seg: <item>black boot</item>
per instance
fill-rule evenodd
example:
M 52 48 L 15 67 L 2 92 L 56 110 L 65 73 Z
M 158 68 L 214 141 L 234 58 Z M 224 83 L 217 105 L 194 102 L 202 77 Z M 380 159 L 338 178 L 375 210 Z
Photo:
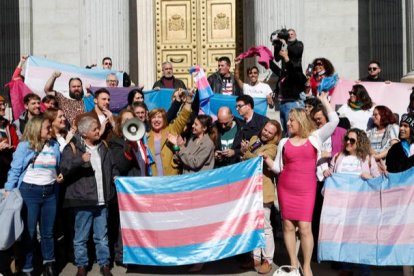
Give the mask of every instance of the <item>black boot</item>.
M 44 271 L 43 276 L 56 276 L 58 275 L 55 268 L 55 263 L 53 262 L 49 262 L 44 265 Z

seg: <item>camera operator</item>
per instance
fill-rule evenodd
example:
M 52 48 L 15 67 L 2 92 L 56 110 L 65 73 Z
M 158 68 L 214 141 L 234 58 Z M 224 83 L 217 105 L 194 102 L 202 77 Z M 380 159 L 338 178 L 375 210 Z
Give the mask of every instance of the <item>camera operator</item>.
M 276 63 L 272 61 L 270 63 L 270 69 L 279 77 L 275 91 L 275 97 L 274 101 L 279 100 L 280 104 L 280 114 L 281 122 L 286 135 L 287 132 L 287 124 L 289 112 L 292 108 L 303 108 L 304 104 L 301 95 L 305 88 L 306 78 L 302 70 L 301 61 L 303 50 L 303 44 L 294 38 L 289 46 L 289 32 L 285 29 L 283 29 L 272 33 L 271 38 L 274 48 L 274 55 Z

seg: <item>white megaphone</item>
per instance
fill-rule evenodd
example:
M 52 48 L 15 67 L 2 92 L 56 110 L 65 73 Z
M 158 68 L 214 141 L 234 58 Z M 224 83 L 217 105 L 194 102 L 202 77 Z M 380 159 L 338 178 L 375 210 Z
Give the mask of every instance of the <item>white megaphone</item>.
M 127 140 L 132 141 L 137 141 L 141 139 L 145 134 L 145 124 L 136 118 L 132 118 L 127 120 L 126 120 L 123 125 L 122 130 L 123 135 Z

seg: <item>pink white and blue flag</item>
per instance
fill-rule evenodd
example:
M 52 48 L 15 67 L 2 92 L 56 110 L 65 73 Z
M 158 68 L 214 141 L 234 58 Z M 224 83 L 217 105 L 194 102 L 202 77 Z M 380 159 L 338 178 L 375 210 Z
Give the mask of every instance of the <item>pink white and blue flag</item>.
M 123 245 L 123 250 L 124 263 L 145 265 L 170 266 L 209 262 L 251 251 L 256 248 L 264 247 L 264 231 L 262 180 L 262 158 L 256 158 L 227 167 L 196 173 L 177 176 L 155 177 L 117 177 L 115 182 L 117 188 Z
M 70 78 L 74 77 L 78 77 L 82 80 L 84 87 L 91 85 L 92 86 L 106 86 L 106 76 L 110 73 L 116 73 L 120 84 L 123 84 L 123 73 L 115 71 L 99 69 L 88 69 L 71 64 L 67 64 L 55 61 L 40 57 L 30 56 L 27 60 L 25 74 L 25 84 L 35 93 L 42 97 L 45 95 L 44 90 L 44 86 L 54 71 L 59 71 L 62 73 L 60 77 L 56 79 L 54 86 L 54 90 L 61 92 L 66 96 L 69 97 L 69 87 L 68 83 Z
M 203 113 L 207 115 L 214 116 L 215 118 L 215 114 L 211 111 L 210 106 L 210 99 L 214 94 L 208 82 L 207 77 L 203 69 L 198 65 L 194 66 L 189 69 L 189 73 L 191 74 L 195 73 L 194 80 L 195 83 L 198 90 L 200 103 L 200 108 Z
M 389 266 L 414 265 L 414 168 L 401 173 L 389 173 L 388 177 L 380 177 L 365 181 L 358 176 L 346 174 L 335 174 L 325 181 L 324 202 L 321 216 L 318 249 L 318 260 L 323 261 L 331 260 L 344 262 L 365 264 L 379 266 Z

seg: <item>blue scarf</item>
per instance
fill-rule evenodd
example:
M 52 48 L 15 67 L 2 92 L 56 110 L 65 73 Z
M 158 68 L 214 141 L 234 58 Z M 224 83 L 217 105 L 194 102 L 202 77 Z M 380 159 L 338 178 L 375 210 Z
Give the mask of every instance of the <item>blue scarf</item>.
M 408 158 L 410 155 L 410 143 L 406 140 L 405 139 L 401 141 L 402 149 L 403 147 L 404 152 Z

